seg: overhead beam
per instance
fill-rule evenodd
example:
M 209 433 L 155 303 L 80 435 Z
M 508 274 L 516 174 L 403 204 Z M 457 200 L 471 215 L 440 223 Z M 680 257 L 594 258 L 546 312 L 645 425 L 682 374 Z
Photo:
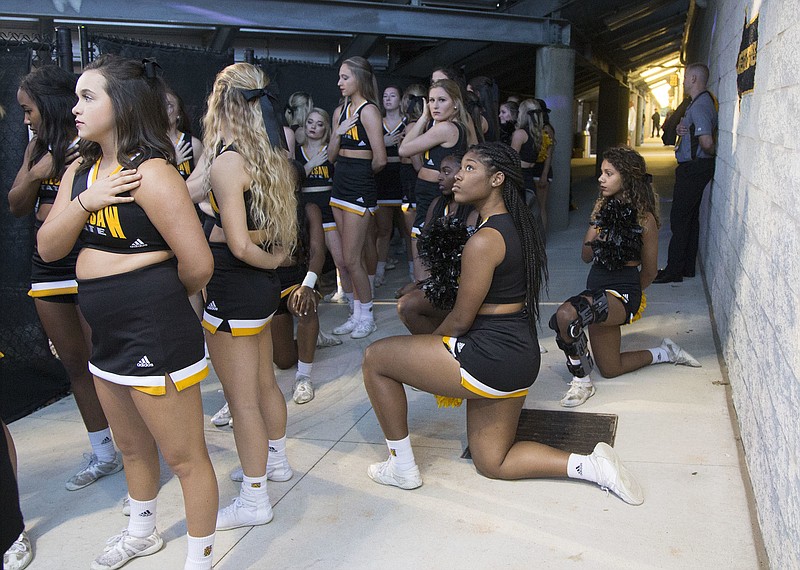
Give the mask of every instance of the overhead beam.
M 564 20 L 493 12 L 479 12 L 420 6 L 348 1 L 303 1 L 301 16 L 298 2 L 274 0 L 231 0 L 222 5 L 216 0 L 195 0 L 191 3 L 142 0 L 127 2 L 104 0 L 83 0 L 79 3 L 70 3 L 58 11 L 53 0 L 4 0 L 0 5 L 0 16 L 50 17 L 62 20 L 118 21 L 230 27 L 313 33 L 328 32 L 445 39 L 474 39 L 477 33 L 493 41 L 534 45 L 563 45 L 569 43 L 570 23 Z
M 237 28 L 229 26 L 220 26 L 215 29 L 214 35 L 210 43 L 210 49 L 219 52 L 227 51 L 233 44 L 233 41 L 237 31 Z
M 359 34 L 344 48 L 342 49 L 336 62 L 334 67 L 338 67 L 347 59 L 356 56 L 367 58 L 371 55 L 381 38 L 381 36 L 372 34 Z
M 456 62 L 466 59 L 489 46 L 488 42 L 454 40 L 445 42 L 423 52 L 412 59 L 395 67 L 392 71 L 400 75 L 406 75 L 420 77 L 426 77 L 437 67 L 444 65 L 451 66 Z

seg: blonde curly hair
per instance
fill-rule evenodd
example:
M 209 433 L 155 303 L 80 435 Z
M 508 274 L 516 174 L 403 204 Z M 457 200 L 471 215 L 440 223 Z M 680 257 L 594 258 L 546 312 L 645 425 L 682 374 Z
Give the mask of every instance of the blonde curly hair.
M 236 63 L 225 68 L 216 77 L 211 95 L 208 100 L 208 110 L 204 120 L 204 137 L 205 155 L 210 166 L 223 145 L 232 143 L 245 162 L 247 172 L 250 177 L 252 198 L 250 213 L 257 229 L 265 233 L 265 243 L 281 246 L 291 252 L 297 244 L 297 201 L 295 195 L 297 173 L 276 140 L 272 145 L 265 129 L 259 100 L 247 101 L 242 94 L 242 90 L 265 88 L 270 81 L 259 67 L 245 63 Z M 204 181 L 206 192 L 210 189 L 210 167 Z M 232 140 L 223 140 L 226 132 L 230 133 Z

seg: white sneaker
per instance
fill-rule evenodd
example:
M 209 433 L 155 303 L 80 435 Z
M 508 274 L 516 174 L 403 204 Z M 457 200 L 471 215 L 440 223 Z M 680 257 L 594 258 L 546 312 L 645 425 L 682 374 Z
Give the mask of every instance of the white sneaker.
M 99 478 L 119 472 L 124 467 L 119 453 L 116 453 L 114 460 L 107 462 L 103 462 L 98 460 L 95 454 L 89 454 L 85 453 L 84 457 L 87 461 L 87 465 L 67 481 L 65 485 L 67 490 L 72 491 L 81 489 L 97 481 Z
M 344 335 L 352 333 L 356 327 L 357 323 L 354 319 L 352 313 L 345 322 L 332 330 L 332 334 L 337 335 Z
M 302 404 L 309 402 L 314 398 L 314 389 L 309 377 L 305 376 L 298 376 L 294 384 L 292 397 L 295 403 Z
M 670 362 L 679 365 L 684 365 L 692 367 L 701 367 L 701 364 L 691 355 L 669 338 L 664 338 L 660 347 L 665 350 L 668 354 Z
M 129 536 L 127 528 L 119 534 L 108 539 L 103 553 L 96 558 L 91 565 L 91 570 L 113 570 L 121 567 L 133 558 L 152 554 L 158 551 L 163 547 L 164 543 L 156 529 L 147 537 L 141 538 Z
M 570 383 L 570 387 L 564 397 L 560 400 L 560 404 L 564 407 L 576 407 L 586 402 L 590 397 L 594 395 L 596 390 L 591 381 L 582 381 L 574 379 Z
M 368 475 L 374 481 L 380 484 L 397 487 L 408 490 L 414 489 L 419 487 L 423 484 L 418 466 L 416 465 L 411 469 L 404 472 L 398 472 L 395 468 L 394 463 L 390 457 L 387 461 L 371 464 L 368 469 Z
M 385 270 L 391 270 L 395 269 L 398 263 L 398 259 L 392 258 L 388 258 L 385 265 Z
M 280 460 L 276 461 L 271 464 L 268 461 L 267 468 L 267 479 L 274 482 L 284 482 L 289 480 L 293 477 L 293 472 L 287 458 L 285 456 Z M 242 467 L 239 467 L 230 473 L 230 480 L 237 482 L 243 482 L 243 471 Z
M 340 339 L 329 336 L 323 332 L 319 331 L 317 341 L 316 348 L 326 348 L 340 345 L 343 343 Z
M 131 515 L 131 511 L 130 500 L 129 496 L 125 496 L 122 502 L 122 514 L 125 516 L 129 516 Z
M 211 418 L 210 422 L 215 426 L 220 427 L 228 425 L 232 417 L 230 412 L 228 403 L 226 402 L 222 408 Z
M 21 570 L 27 567 L 33 559 L 33 553 L 30 541 L 25 531 L 23 531 L 7 551 L 3 554 L 3 567 L 7 570 Z
M 539 341 L 539 346 L 540 354 L 543 354 L 548 352 L 548 351 Z
M 385 282 L 385 276 L 383 275 L 376 275 L 374 278 L 373 284 L 375 288 L 378 288 L 382 286 Z
M 327 303 L 342 304 L 346 304 L 347 300 L 344 294 L 335 291 L 328 294 L 323 297 L 323 301 Z
M 640 486 L 628 469 L 622 463 L 614 449 L 604 442 L 600 442 L 595 447 L 593 453 L 589 456 L 595 466 L 598 477 L 597 484 L 605 490 L 609 490 L 631 505 L 641 505 L 644 500 L 643 492 Z
M 358 322 L 353 330 L 349 336 L 353 339 L 358 339 L 365 338 L 377 330 L 377 326 L 374 320 L 370 319 L 369 320 L 365 319 Z
M 219 510 L 217 515 L 216 528 L 217 531 L 226 530 L 248 526 L 256 526 L 269 523 L 273 518 L 273 511 L 268 499 L 262 504 L 250 506 L 240 497 L 236 497 L 230 505 Z

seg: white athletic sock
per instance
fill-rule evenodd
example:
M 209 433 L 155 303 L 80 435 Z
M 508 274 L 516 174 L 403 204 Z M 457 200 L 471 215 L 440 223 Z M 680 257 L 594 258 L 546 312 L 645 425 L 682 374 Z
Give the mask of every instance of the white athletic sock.
M 310 377 L 313 367 L 313 363 L 309 363 L 303 362 L 298 360 L 297 367 L 296 377 L 303 376 Z
M 275 440 L 270 439 L 268 443 L 269 447 L 268 464 L 283 460 L 285 458 L 286 444 L 286 437 L 285 434 L 282 438 Z
M 344 295 L 348 303 L 351 315 L 354 311 L 354 293 L 352 292 L 345 292 Z
M 573 375 L 572 380 L 575 381 L 590 384 L 592 383 L 591 377 L 588 375 L 585 377 L 581 378 Z
M 572 453 L 568 459 L 567 474 L 569 478 L 580 479 L 595 482 L 597 481 L 597 473 L 596 468 L 590 456 L 586 455 L 580 455 Z
M 155 530 L 156 522 L 156 510 L 157 498 L 147 501 L 139 501 L 129 497 L 131 513 L 128 525 L 128 531 L 131 536 L 142 538 L 149 536 Z
M 395 466 L 401 471 L 406 471 L 412 469 L 416 464 L 412 448 L 410 442 L 410 435 L 401 440 L 394 441 L 386 439 L 386 442 L 390 453 L 391 459 Z
M 408 261 L 408 267 L 410 279 L 413 283 L 414 281 L 414 265 L 413 261 Z
M 354 321 L 358 323 L 361 318 L 362 314 L 362 308 L 363 304 L 358 300 L 354 300 L 352 316 Z
M 194 537 L 187 534 L 188 550 L 184 570 L 209 570 L 212 568 L 213 554 L 213 546 L 215 538 L 215 532 L 210 535 L 205 537 Z
M 339 270 L 337 268 L 336 272 L 337 280 L 337 294 L 341 294 L 339 295 L 345 294 L 345 292 L 342 286 L 341 275 Z
M 670 361 L 668 353 L 665 349 L 658 347 L 660 348 L 653 348 L 647 349 L 651 354 L 653 359 L 651 363 L 652 364 L 669 363 Z
M 88 432 L 88 436 L 93 452 L 99 461 L 104 462 L 110 462 L 116 460 L 116 452 L 111 433 L 110 428 L 106 428 L 106 429 L 94 432 Z
M 377 264 L 375 277 L 376 276 L 384 277 L 385 273 L 386 262 L 384 261 L 378 261 Z
M 266 473 L 262 476 L 253 478 L 243 475 L 243 479 L 241 487 L 240 497 L 247 506 L 254 508 L 258 505 L 269 501 L 267 489 L 267 476 Z
M 374 321 L 373 308 L 373 301 L 361 303 L 361 307 L 360 320 Z

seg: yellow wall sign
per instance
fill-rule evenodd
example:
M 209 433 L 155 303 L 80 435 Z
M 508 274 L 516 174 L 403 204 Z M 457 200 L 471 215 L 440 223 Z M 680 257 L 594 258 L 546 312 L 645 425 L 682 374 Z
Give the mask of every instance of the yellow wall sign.
M 756 65 L 756 60 L 758 40 L 758 15 L 748 23 L 746 19 L 744 24 L 742 37 L 737 62 L 737 88 L 739 96 L 753 91 Z

